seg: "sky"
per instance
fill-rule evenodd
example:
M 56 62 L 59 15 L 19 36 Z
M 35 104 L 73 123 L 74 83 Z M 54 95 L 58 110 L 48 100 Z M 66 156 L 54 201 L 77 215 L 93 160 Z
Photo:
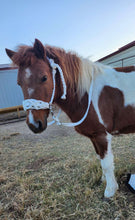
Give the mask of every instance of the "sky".
M 67 51 L 76 51 L 80 56 L 87 57 L 94 61 L 107 55 L 115 51 L 119 48 L 135 40 L 135 0 L 0 0 L 0 64 L 4 64 L 11 63 L 5 52 L 5 48 L 15 50 L 18 45 L 22 44 L 33 45 L 35 38 L 39 39 L 42 43 L 64 48 Z

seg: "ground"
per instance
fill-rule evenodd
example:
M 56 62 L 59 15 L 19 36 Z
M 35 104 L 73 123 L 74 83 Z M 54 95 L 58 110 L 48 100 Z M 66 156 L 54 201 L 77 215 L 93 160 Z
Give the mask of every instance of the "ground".
M 0 125 L 0 219 L 20 220 L 24 219 L 41 220 L 60 220 L 64 219 L 69 220 L 82 220 L 87 219 L 92 220 L 96 219 L 109 220 L 119 220 L 123 219 L 131 220 L 135 219 L 135 195 L 129 191 L 125 184 L 127 173 L 131 172 L 135 173 L 135 135 L 129 135 L 114 137 L 112 145 L 115 159 L 115 172 L 119 185 L 119 189 L 115 196 L 107 201 L 103 197 L 105 186 L 100 180 L 101 176 L 101 170 L 100 163 L 97 157 L 90 140 L 76 133 L 73 128 L 58 127 L 56 125 L 48 127 L 46 131 L 41 134 L 33 134 L 28 128 L 24 121 Z M 68 120 L 63 116 L 64 120 Z

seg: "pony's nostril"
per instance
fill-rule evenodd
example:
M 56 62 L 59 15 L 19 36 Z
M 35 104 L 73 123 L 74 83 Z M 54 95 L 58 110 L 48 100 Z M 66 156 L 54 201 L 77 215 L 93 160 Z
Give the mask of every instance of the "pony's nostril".
M 42 123 L 39 119 L 38 123 L 39 125 L 39 129 L 41 130 L 43 128 Z

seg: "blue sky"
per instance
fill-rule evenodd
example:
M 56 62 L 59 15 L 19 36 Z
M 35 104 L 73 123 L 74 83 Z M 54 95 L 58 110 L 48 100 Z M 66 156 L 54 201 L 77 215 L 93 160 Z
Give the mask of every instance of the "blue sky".
M 135 0 L 0 0 L 0 64 L 11 63 L 5 52 L 5 47 L 14 50 L 18 44 L 24 44 L 31 45 L 36 37 L 44 43 L 42 44 L 48 44 L 64 48 L 64 49 L 76 51 L 80 55 L 84 57 L 90 57 L 91 60 L 96 60 L 114 51 L 135 39 Z

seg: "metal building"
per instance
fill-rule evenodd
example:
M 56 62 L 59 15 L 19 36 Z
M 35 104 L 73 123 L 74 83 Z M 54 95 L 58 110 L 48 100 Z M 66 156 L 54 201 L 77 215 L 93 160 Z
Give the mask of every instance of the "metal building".
M 111 65 L 109 66 L 115 67 L 119 67 L 130 66 L 135 65 L 135 41 L 132 42 L 120 48 L 116 51 L 98 60 L 100 62 L 104 64 Z
M 14 106 L 18 106 L 22 105 L 23 97 L 23 95 L 21 89 L 17 84 L 17 68 L 12 68 L 8 65 L 0 65 L 0 109 L 14 107 Z

